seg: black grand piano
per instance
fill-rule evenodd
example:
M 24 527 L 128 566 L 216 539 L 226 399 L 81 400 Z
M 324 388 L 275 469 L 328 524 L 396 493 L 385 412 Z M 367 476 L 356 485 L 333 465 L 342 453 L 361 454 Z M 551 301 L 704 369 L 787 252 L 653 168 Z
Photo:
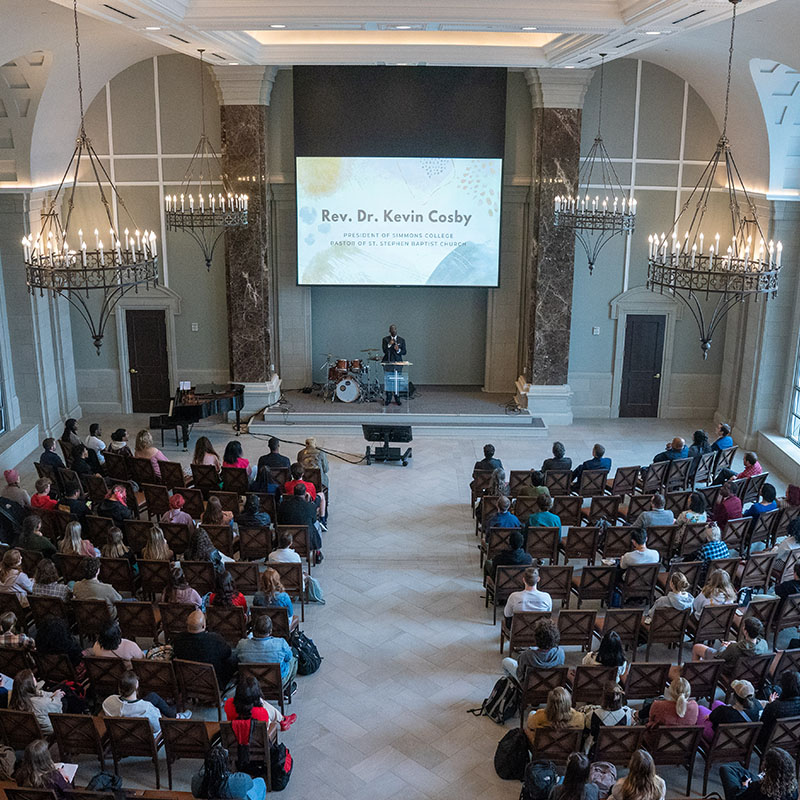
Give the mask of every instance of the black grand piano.
M 244 405 L 244 385 L 232 383 L 225 386 L 203 386 L 177 390 L 170 404 L 170 414 L 151 417 L 149 428 L 162 431 L 162 440 L 164 430 L 175 430 L 177 435 L 177 427 L 181 428 L 184 451 L 188 450 L 189 427 L 207 417 L 235 412 L 236 416 L 236 436 L 240 431 L 240 412 Z

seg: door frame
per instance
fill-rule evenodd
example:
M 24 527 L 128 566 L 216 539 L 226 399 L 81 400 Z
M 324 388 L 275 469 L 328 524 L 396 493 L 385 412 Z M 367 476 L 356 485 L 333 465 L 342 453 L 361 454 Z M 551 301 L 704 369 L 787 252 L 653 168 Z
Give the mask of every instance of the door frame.
M 157 288 L 137 294 L 129 292 L 121 298 L 115 309 L 120 393 L 122 414 L 132 414 L 132 397 L 129 374 L 128 339 L 125 313 L 129 310 L 163 310 L 165 314 L 167 358 L 170 388 L 177 387 L 177 351 L 174 318 L 181 313 L 181 299 L 179 295 L 167 287 L 159 286 Z
M 654 292 L 642 286 L 629 289 L 610 301 L 610 318 L 618 321 L 616 327 L 614 357 L 612 371 L 612 385 L 610 418 L 619 418 L 627 320 L 628 315 L 657 315 L 666 316 L 661 374 L 657 418 L 662 417 L 662 411 L 667 405 L 672 368 L 675 322 L 682 319 L 683 309 L 681 302 L 669 295 Z

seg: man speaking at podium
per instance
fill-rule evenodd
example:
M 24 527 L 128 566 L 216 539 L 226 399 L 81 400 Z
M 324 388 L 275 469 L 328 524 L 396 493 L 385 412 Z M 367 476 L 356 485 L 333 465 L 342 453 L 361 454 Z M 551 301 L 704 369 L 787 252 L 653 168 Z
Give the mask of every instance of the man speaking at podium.
M 406 344 L 404 339 L 398 336 L 396 327 L 393 323 L 389 328 L 389 335 L 382 338 L 383 364 L 404 361 L 406 354 Z M 401 402 L 397 394 L 386 391 L 385 396 L 384 406 L 388 406 L 393 395 L 395 403 L 399 406 Z M 402 366 L 397 366 L 394 371 L 402 372 Z

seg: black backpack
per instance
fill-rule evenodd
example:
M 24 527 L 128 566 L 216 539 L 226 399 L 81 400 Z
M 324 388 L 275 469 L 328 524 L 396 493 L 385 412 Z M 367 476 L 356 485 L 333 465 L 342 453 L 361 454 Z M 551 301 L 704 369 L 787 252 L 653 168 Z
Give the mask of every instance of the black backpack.
M 301 675 L 308 675 L 317 671 L 320 667 L 322 658 L 318 650 L 313 641 L 302 632 L 298 630 L 291 637 L 291 644 L 293 652 L 298 662 L 297 674 Z
M 537 760 L 529 763 L 524 772 L 523 785 L 520 795 L 520 800 L 549 800 L 558 781 L 558 775 L 555 764 L 551 761 Z
M 505 780 L 522 780 L 525 774 L 525 769 L 528 762 L 528 739 L 521 728 L 515 728 L 507 733 L 498 743 L 494 757 L 494 766 L 499 777 Z
M 485 715 L 497 723 L 502 725 L 517 713 L 519 706 L 519 687 L 508 675 L 497 680 L 488 698 L 484 700 L 480 708 L 467 710 L 477 716 Z
M 270 750 L 271 784 L 269 788 L 270 791 L 282 791 L 288 784 L 293 767 L 293 760 L 289 751 L 282 743 L 275 745 L 271 745 Z

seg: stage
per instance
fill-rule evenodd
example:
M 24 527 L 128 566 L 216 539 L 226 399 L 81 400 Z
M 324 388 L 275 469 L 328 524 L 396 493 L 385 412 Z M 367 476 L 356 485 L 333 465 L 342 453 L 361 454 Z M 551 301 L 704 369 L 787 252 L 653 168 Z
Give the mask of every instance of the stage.
M 253 417 L 248 424 L 252 433 L 263 433 L 281 426 L 301 425 L 303 429 L 317 432 L 361 433 L 361 425 L 365 423 L 386 423 L 412 425 L 415 431 L 432 435 L 455 435 L 461 430 L 465 432 L 509 430 L 528 436 L 545 438 L 548 429 L 541 419 L 532 417 L 526 409 L 514 409 L 513 395 L 485 393 L 478 386 L 444 386 L 418 385 L 414 396 L 400 406 L 393 404 L 385 408 L 382 402 L 357 403 L 329 402 L 315 393 L 307 394 L 297 390 L 285 392 L 280 403 Z

